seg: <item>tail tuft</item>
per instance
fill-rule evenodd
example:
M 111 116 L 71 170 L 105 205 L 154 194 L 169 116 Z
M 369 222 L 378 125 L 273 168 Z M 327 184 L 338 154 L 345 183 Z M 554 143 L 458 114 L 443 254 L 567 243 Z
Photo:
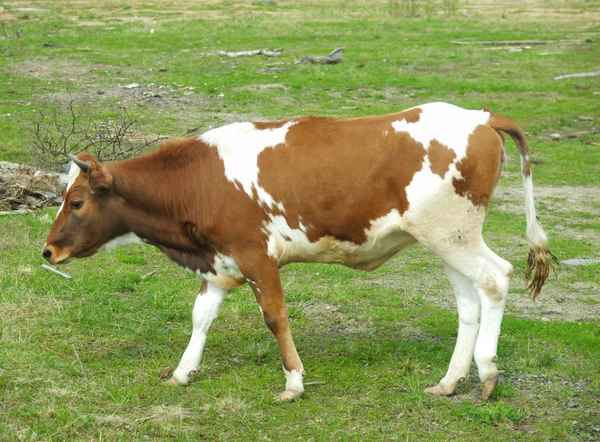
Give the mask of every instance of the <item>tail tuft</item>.
M 529 292 L 531 300 L 535 302 L 551 270 L 555 273 L 553 263 L 558 264 L 558 260 L 555 255 L 551 252 L 547 246 L 542 246 L 540 247 L 531 247 L 528 255 L 525 275 L 526 285 L 525 292 Z
M 536 215 L 533 193 L 533 187 L 531 171 L 531 163 L 529 157 L 529 148 L 523 132 L 512 120 L 497 114 L 491 113 L 488 123 L 493 129 L 507 133 L 513 140 L 517 146 L 520 154 L 526 217 L 527 224 L 526 233 L 529 246 L 529 252 L 525 274 L 526 284 L 525 292 L 529 292 L 532 301 L 536 300 L 551 270 L 555 271 L 552 262 L 558 263 L 556 256 L 551 252 L 548 246 L 548 239 Z

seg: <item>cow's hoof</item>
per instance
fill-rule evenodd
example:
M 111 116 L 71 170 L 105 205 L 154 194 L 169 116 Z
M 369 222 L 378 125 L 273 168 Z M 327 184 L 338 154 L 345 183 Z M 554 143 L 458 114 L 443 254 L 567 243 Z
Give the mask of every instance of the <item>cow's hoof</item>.
M 425 388 L 425 393 L 435 396 L 449 396 L 454 394 L 456 390 L 452 391 L 448 390 L 441 385 L 440 384 L 436 384 L 436 385 L 429 387 Z
M 168 385 L 173 386 L 187 386 L 190 382 L 196 372 L 195 370 L 189 371 L 187 374 L 179 370 L 175 370 L 171 379 L 167 383 Z
M 291 401 L 296 399 L 303 395 L 303 391 L 287 390 L 286 389 L 280 396 L 275 399 L 278 401 Z
M 499 376 L 500 375 L 496 374 L 483 383 L 483 389 L 482 398 L 483 400 L 487 400 L 495 387 L 498 381 Z

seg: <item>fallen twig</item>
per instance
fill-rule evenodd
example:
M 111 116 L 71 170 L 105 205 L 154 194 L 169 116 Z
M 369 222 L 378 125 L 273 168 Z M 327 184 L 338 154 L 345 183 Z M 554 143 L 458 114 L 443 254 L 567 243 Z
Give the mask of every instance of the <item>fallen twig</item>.
M 275 57 L 280 56 L 283 49 L 278 48 L 273 50 L 265 49 L 254 50 L 246 51 L 233 52 L 219 51 L 218 54 L 222 56 L 234 57 L 245 56 L 264 55 L 268 57 Z
M 534 45 L 540 45 L 552 43 L 554 42 L 550 40 L 517 40 L 495 41 L 458 41 L 450 41 L 451 44 L 460 45 L 483 45 L 506 46 L 511 46 Z
M 0 212 L 0 216 L 5 215 L 12 215 L 27 214 L 34 213 L 34 211 L 29 209 L 17 209 L 19 210 L 7 211 L 2 211 Z
M 141 280 L 144 280 L 154 275 L 158 271 L 154 270 L 145 274 L 141 277 Z
M 54 273 L 67 279 L 72 279 L 72 276 L 71 276 L 45 264 L 42 264 L 41 267 L 50 272 Z
M 143 417 L 135 419 L 135 423 L 138 423 L 136 424 L 147 422 L 145 421 L 156 419 L 161 417 L 161 415 L 159 414 L 155 414 L 147 417 Z
M 569 78 L 573 78 L 590 77 L 600 76 L 600 71 L 595 71 L 591 72 L 579 73 L 560 75 L 553 78 L 555 80 L 560 80 Z
M 304 63 L 319 64 L 336 64 L 342 62 L 342 56 L 345 51 L 345 47 L 341 47 L 334 50 L 330 53 L 328 55 L 315 57 L 307 56 L 302 58 L 295 61 L 296 64 Z

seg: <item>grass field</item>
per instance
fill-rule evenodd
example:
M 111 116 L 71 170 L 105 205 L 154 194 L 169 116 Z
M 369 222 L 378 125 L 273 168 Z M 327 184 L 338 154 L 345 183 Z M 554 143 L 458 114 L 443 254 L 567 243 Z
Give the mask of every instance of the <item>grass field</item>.
M 490 400 L 483 403 L 476 368 L 455 397 L 429 398 L 422 389 L 443 377 L 456 340 L 457 318 L 453 296 L 438 259 L 417 246 L 397 256 L 373 273 L 360 273 L 339 266 L 291 265 L 282 270 L 295 340 L 307 372 L 305 397 L 289 404 L 273 401 L 284 385 L 277 345 L 263 322 L 249 287 L 231 291 L 210 333 L 201 369 L 189 388 L 167 387 L 160 373 L 177 365 L 191 333 L 191 310 L 200 282 L 153 249 L 135 245 L 61 267 L 74 277 L 70 281 L 42 271 L 40 250 L 50 227 L 40 217 L 57 213 L 52 207 L 31 215 L 0 216 L 0 440 L 484 440 L 600 440 L 600 264 L 559 267 L 534 305 L 521 293 L 527 248 L 517 149 L 507 142 L 508 160 L 484 229 L 488 244 L 515 267 L 498 353 L 502 377 Z M 431 101 L 447 101 L 468 108 L 488 107 L 517 121 L 530 138 L 538 211 L 559 260 L 600 257 L 600 77 L 552 79 L 559 75 L 600 70 L 600 2 L 579 0 L 502 2 L 367 0 L 305 1 L 117 1 L 47 1 L 0 1 L 0 160 L 32 164 L 32 130 L 40 115 L 65 115 L 70 102 L 86 107 L 99 122 L 118 118 L 121 106 L 138 115 L 136 131 L 165 137 L 194 134 L 231 121 L 280 119 L 310 113 L 343 117 L 388 113 Z M 294 64 L 294 59 L 325 54 L 343 45 L 346 49 L 341 65 Z M 242 50 L 283 48 L 281 57 L 222 57 L 217 52 Z M 515 46 L 483 45 L 478 41 L 539 40 Z M 28 6 L 49 11 L 15 11 Z

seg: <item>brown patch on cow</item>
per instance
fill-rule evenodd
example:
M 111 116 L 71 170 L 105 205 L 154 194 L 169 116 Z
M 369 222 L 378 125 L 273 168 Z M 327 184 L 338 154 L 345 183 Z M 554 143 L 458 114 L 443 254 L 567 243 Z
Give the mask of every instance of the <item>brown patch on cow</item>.
M 419 121 L 420 120 L 420 116 L 422 112 L 422 109 L 418 107 L 411 109 L 400 113 L 400 117 L 408 123 L 415 123 Z
M 394 208 L 402 214 L 408 209 L 409 204 L 405 189 L 410 183 L 415 173 L 421 169 L 426 152 L 422 144 L 415 141 L 406 133 L 389 130 L 391 122 L 400 120 L 406 112 L 384 116 L 338 120 L 329 118 L 309 117 L 301 119 L 287 131 L 286 148 L 265 149 L 258 157 L 259 185 L 284 206 L 286 219 L 292 228 L 297 228 L 299 216 L 308 228 L 306 233 L 310 241 L 314 242 L 325 236 L 360 244 L 366 241 L 365 229 L 370 228 L 372 221 L 389 213 Z M 421 109 L 409 113 L 408 118 L 416 120 Z
M 456 157 L 456 153 L 445 145 L 434 139 L 430 143 L 428 150 L 428 155 L 430 163 L 430 166 L 432 173 L 438 174 L 442 179 Z
M 514 121 L 501 115 L 490 112 L 490 117 L 487 124 L 499 133 L 500 130 L 508 134 L 513 140 L 517 146 L 520 154 L 523 160 L 522 169 L 522 173 L 524 177 L 529 177 L 531 174 L 531 164 L 529 158 L 529 148 L 525 136 L 523 132 Z
M 260 130 L 275 129 L 283 127 L 285 124 L 289 122 L 289 120 L 280 120 L 282 121 L 268 122 L 253 122 L 254 125 L 257 130 Z
M 457 163 L 457 169 L 462 175 L 462 179 L 454 178 L 453 185 L 457 194 L 466 197 L 476 206 L 487 207 L 500 174 L 501 168 L 501 161 L 502 141 L 496 131 L 486 125 L 479 125 L 469 137 L 466 153 L 466 157 Z

